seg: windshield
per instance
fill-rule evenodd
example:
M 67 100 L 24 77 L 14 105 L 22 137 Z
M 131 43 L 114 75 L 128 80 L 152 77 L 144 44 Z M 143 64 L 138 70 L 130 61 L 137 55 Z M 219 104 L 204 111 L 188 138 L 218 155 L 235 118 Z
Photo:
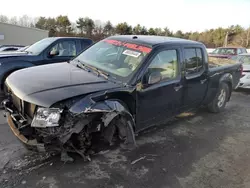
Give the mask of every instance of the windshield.
M 142 62 L 143 58 L 151 52 L 151 48 L 144 46 L 139 45 L 120 41 L 116 40 L 111 40 L 107 39 L 97 43 L 86 50 L 82 53 L 74 60 L 78 60 L 84 64 L 87 64 L 92 66 L 107 73 L 112 74 L 113 77 L 123 80 L 127 78 L 132 75 Z
M 234 48 L 219 48 L 215 49 L 212 53 L 212 54 L 227 55 L 235 55 L 236 53 L 236 49 Z
M 57 39 L 53 38 L 46 38 L 44 39 L 43 39 L 33 44 L 24 50 L 25 51 L 31 53 L 35 55 L 38 55 L 51 44 Z

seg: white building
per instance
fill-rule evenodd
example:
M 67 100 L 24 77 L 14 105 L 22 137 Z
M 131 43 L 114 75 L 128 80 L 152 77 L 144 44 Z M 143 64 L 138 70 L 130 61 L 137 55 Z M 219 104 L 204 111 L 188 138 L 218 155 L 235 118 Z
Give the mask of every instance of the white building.
M 48 31 L 35 28 L 32 28 L 15 25 L 4 23 L 0 22 L 0 45 L 25 45 L 23 46 L 30 45 L 44 38 L 48 37 Z

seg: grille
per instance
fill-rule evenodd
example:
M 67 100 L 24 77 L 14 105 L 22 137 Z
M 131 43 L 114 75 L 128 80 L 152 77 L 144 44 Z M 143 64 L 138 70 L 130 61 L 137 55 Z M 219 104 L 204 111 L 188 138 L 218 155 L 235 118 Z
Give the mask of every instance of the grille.
M 11 96 L 13 104 L 19 112 L 22 112 L 22 103 L 21 99 L 19 99 L 16 95 L 12 94 L 11 95 Z
M 20 113 L 23 115 L 27 115 L 31 118 L 33 118 L 36 106 L 36 105 L 29 103 L 25 101 L 23 101 L 15 95 L 13 94 L 11 94 L 13 104 L 15 107 L 19 112 Z

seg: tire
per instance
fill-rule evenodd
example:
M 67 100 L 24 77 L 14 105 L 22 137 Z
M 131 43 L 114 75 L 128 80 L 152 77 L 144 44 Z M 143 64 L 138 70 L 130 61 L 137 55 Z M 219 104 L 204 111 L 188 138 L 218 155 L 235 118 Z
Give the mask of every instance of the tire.
M 218 113 L 224 110 L 225 107 L 229 96 L 230 96 L 230 92 L 228 84 L 224 82 L 221 82 L 220 85 L 219 89 L 215 97 L 212 102 L 208 105 L 208 110 L 213 113 Z

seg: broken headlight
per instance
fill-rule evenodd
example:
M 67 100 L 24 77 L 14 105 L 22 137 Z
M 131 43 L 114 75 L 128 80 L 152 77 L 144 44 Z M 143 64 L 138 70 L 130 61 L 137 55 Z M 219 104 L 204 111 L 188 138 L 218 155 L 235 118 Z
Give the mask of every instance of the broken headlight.
M 59 126 L 59 122 L 61 115 L 61 114 L 63 110 L 62 109 L 54 108 L 38 108 L 38 109 L 32 121 L 31 126 L 32 127 L 38 127 L 42 128 L 51 127 Z

